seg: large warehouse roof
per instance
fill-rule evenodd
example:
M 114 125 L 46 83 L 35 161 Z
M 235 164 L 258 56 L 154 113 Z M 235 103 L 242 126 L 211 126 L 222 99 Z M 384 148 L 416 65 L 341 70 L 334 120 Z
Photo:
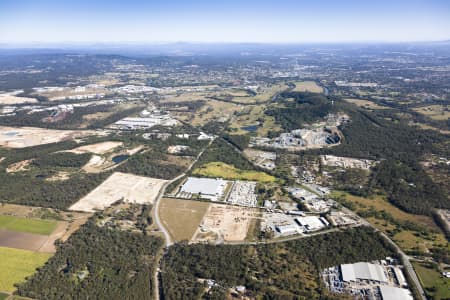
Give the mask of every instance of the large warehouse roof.
M 383 300 L 413 300 L 413 298 L 409 290 L 401 288 L 394 287 L 388 286 L 380 286 L 380 290 L 381 296 Z
M 345 264 L 341 265 L 341 270 L 343 281 L 348 282 L 348 281 L 365 280 L 370 280 L 380 282 L 386 282 L 388 281 L 382 267 L 379 265 L 363 262 L 359 262 L 354 264 Z
M 203 178 L 189 177 L 182 187 L 180 191 L 194 194 L 198 194 L 200 193 L 206 195 L 215 195 L 223 193 L 224 188 L 226 184 L 226 180 L 219 179 Z

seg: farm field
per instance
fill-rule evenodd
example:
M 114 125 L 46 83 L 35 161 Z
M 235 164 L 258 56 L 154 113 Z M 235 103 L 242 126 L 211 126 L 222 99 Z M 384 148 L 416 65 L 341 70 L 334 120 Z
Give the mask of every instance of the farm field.
M 191 240 L 200 223 L 209 207 L 210 203 L 206 202 L 166 198 L 162 198 L 161 201 L 159 214 L 162 222 L 169 232 L 174 241 Z
M 139 176 L 125 173 L 115 172 L 96 188 L 69 208 L 70 210 L 88 212 L 93 212 L 96 210 L 105 208 L 117 201 L 122 200 L 125 202 L 143 204 L 147 203 L 152 204 L 156 198 L 160 190 L 166 181 L 165 180 Z
M 26 277 L 34 273 L 36 269 L 44 264 L 51 256 L 51 254 L 43 253 L 38 253 L 31 251 L 1 247 L 0 248 L 0 269 L 0 291 L 11 292 L 15 290 L 14 284 L 24 281 Z
M 44 235 L 48 235 L 52 233 L 55 229 L 57 225 L 57 222 L 48 220 L 32 219 L 19 217 L 0 215 L 0 229 L 4 229 L 14 231 L 31 233 Z
M 231 165 L 225 163 L 219 162 L 210 162 L 199 167 L 194 170 L 193 173 L 195 175 L 217 178 L 218 177 L 230 180 L 246 180 L 264 182 L 273 182 L 277 179 L 275 177 L 263 172 L 255 171 L 251 171 L 238 169 Z
M 60 142 L 64 140 L 70 140 L 91 135 L 97 135 L 100 133 L 90 130 L 57 130 L 29 127 L 10 127 L 0 126 L 0 146 L 11 148 L 21 148 Z
M 294 82 L 295 86 L 296 87 L 292 90 L 295 92 L 306 92 L 317 93 L 321 93 L 323 92 L 323 88 L 320 86 L 314 81 L 301 81 L 299 82 Z
M 370 109 L 387 109 L 388 107 L 383 106 L 379 105 L 374 102 L 368 100 L 351 98 L 346 98 L 345 101 L 352 103 L 358 106 L 359 107 Z
M 431 265 L 428 266 L 425 264 L 417 262 L 412 262 L 414 268 L 427 294 L 432 297 L 432 299 L 438 300 L 449 299 L 450 297 L 450 278 L 443 278 L 439 272 Z

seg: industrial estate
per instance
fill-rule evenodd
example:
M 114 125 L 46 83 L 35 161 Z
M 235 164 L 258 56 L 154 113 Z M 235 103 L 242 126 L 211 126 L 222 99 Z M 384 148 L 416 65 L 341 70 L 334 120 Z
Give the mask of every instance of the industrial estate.
M 0 299 L 395 299 L 450 299 L 449 192 L 449 90 L 450 58 L 447 45 L 428 45 L 417 48 L 398 45 L 384 48 L 370 47 L 357 50 L 345 45 L 338 49 L 306 47 L 244 46 L 223 56 L 184 45 L 176 45 L 173 52 L 160 49 L 164 55 L 137 54 L 68 53 L 0 54 L 0 295 Z M 439 59 L 429 57 L 430 50 L 441 53 Z

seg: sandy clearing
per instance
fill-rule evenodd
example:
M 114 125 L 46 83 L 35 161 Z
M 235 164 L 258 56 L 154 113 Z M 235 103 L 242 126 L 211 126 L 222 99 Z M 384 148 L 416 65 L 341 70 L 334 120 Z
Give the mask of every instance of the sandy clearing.
M 219 241 L 222 240 L 227 242 L 240 241 L 244 241 L 247 235 L 251 220 L 258 217 L 258 209 L 250 208 L 245 208 L 234 206 L 219 204 L 211 204 L 193 238 L 193 242 L 202 242 L 209 241 L 217 236 Z M 214 234 L 204 234 L 206 233 L 216 233 Z
M 37 99 L 33 98 L 25 97 L 18 97 L 13 95 L 7 94 L 0 94 L 0 105 L 11 105 L 15 104 L 32 103 L 36 103 L 38 102 Z
M 10 127 L 0 126 L 0 146 L 12 148 L 21 148 L 34 146 L 44 144 L 55 143 L 67 140 L 79 138 L 91 135 L 99 135 L 99 132 L 88 130 L 83 131 L 79 130 L 56 130 L 31 127 Z
M 52 182 L 59 181 L 64 181 L 70 179 L 70 172 L 60 171 L 50 177 L 48 177 L 44 180 Z
M 86 153 L 103 154 L 108 152 L 118 147 L 123 145 L 123 143 L 121 142 L 111 141 L 108 141 L 104 142 L 93 144 L 78 147 L 68 151 L 66 152 L 70 152 L 78 154 Z
M 89 212 L 93 212 L 96 210 L 101 210 L 122 199 L 128 203 L 134 203 L 143 204 L 148 203 L 152 204 L 158 195 L 159 191 L 167 180 L 139 176 L 117 172 L 113 174 L 94 190 L 70 207 L 69 210 Z
M 32 159 L 30 159 L 28 160 L 20 161 L 12 164 L 7 167 L 6 170 L 7 173 L 13 173 L 18 172 L 25 171 L 29 170 L 28 167 L 32 161 Z

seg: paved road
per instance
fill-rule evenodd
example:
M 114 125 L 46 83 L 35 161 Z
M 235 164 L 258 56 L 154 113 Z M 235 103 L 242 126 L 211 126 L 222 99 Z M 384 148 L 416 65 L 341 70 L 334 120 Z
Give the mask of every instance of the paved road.
M 214 140 L 211 140 L 209 144 L 198 154 L 196 158 L 189 166 L 186 171 L 175 178 L 165 183 L 161 189 L 155 201 L 154 215 L 155 223 L 164 236 L 165 242 L 166 247 L 173 245 L 173 241 L 172 241 L 169 233 L 161 221 L 159 215 L 159 206 L 161 202 L 161 198 L 164 196 L 167 186 L 185 176 L 192 168 L 207 148 L 211 145 Z M 155 284 L 154 289 L 154 299 L 160 299 L 160 295 L 159 293 L 160 289 L 159 285 L 161 261 L 162 261 L 163 253 L 159 257 L 158 266 L 154 275 L 154 280 Z

